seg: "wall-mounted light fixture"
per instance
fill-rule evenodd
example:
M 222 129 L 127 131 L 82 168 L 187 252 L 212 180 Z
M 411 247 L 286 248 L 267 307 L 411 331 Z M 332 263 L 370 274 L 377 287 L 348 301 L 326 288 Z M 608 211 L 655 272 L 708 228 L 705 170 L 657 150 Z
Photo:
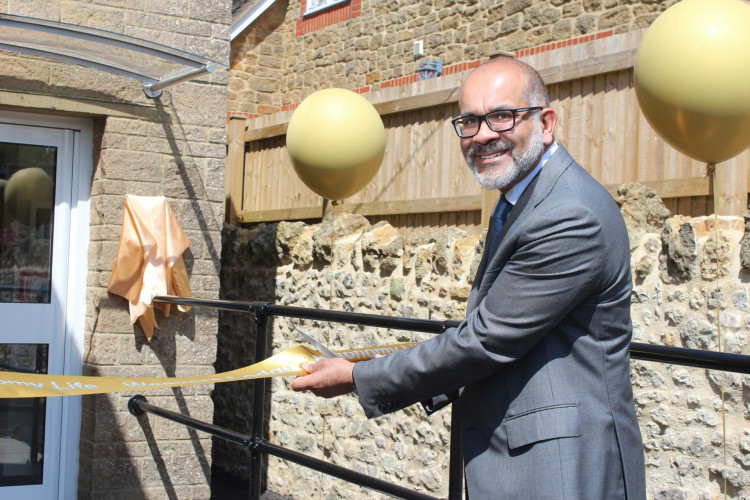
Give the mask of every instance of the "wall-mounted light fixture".
M 442 74 L 442 59 L 438 59 L 434 61 L 427 61 L 423 62 L 421 66 L 416 70 L 419 76 L 419 80 L 424 80 L 437 77 Z

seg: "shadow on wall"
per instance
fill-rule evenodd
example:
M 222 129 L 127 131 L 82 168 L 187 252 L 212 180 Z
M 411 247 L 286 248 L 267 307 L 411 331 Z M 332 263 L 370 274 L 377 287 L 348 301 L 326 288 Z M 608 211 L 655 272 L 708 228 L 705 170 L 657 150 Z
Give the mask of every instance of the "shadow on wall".
M 82 403 L 81 451 L 80 455 L 79 496 L 83 498 L 109 497 L 117 491 L 117 498 L 145 498 L 157 492 L 165 498 L 176 500 L 181 497 L 180 492 L 195 485 L 207 485 L 210 479 L 209 459 L 205 451 L 205 440 L 193 429 L 182 426 L 178 429 L 158 423 L 146 414 L 134 418 L 127 409 L 127 401 L 133 392 L 84 396 Z M 106 347 L 117 344 L 115 337 L 124 338 L 122 334 L 110 334 L 95 326 L 90 349 L 84 364 L 84 375 L 121 376 L 131 373 L 120 373 L 115 364 L 132 365 L 141 370 L 143 366 L 160 364 L 166 377 L 177 377 L 177 358 L 183 358 L 180 337 L 185 337 L 191 345 L 196 338 L 196 325 L 203 321 L 200 310 L 190 314 L 176 313 L 167 318 L 159 316 L 159 328 L 148 345 L 142 328 L 137 324 L 132 325 L 133 335 L 123 341 L 129 348 L 120 350 Z M 149 393 L 149 400 L 162 407 L 167 399 L 171 410 L 202 420 L 207 420 L 206 412 L 212 409 L 204 405 L 196 405 L 196 389 L 174 387 L 162 393 Z M 100 298 L 96 308 L 97 315 L 110 316 L 107 309 L 127 323 L 127 301 L 111 295 Z M 179 446 L 182 462 L 175 461 L 175 446 Z M 174 441 L 177 431 L 187 437 Z M 141 444 L 146 444 L 149 448 L 138 451 Z
M 226 224 L 222 233 L 221 283 L 220 298 L 225 300 L 275 302 L 276 275 L 275 256 L 276 225 L 260 226 L 257 230 L 247 231 Z M 215 368 L 217 373 L 236 369 L 254 363 L 256 358 L 256 339 L 257 331 L 253 314 L 219 310 L 219 327 Z M 214 438 L 212 449 L 212 498 L 219 499 L 247 498 L 249 489 L 250 451 L 246 448 L 219 438 Z M 252 421 L 253 381 L 240 381 L 229 384 L 217 384 L 213 390 L 214 424 L 244 434 L 252 434 Z M 265 401 L 266 408 L 270 407 L 270 392 Z M 267 437 L 267 420 L 264 424 L 264 436 Z M 261 233 L 261 238 L 253 237 Z M 263 466 L 265 472 L 266 465 L 265 460 Z M 269 321 L 269 332 L 272 326 Z

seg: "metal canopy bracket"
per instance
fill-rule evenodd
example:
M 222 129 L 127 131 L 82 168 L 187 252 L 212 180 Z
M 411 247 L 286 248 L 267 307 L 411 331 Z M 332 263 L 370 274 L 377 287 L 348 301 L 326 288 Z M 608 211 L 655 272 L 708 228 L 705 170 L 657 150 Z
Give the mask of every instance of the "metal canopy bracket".
M 135 79 L 143 83 L 144 93 L 150 98 L 160 98 L 163 88 L 193 79 L 205 73 L 212 73 L 217 63 L 203 57 L 142 39 L 93 28 L 58 22 L 0 13 L 0 49 L 50 58 L 101 70 Z

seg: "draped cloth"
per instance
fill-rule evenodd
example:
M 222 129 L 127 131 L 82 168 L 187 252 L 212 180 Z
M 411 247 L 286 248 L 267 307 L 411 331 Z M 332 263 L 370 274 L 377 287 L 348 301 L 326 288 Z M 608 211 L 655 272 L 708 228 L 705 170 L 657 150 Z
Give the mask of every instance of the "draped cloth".
M 157 326 L 153 308 L 160 310 L 166 318 L 170 312 L 170 304 L 152 303 L 154 297 L 160 295 L 173 295 L 191 297 L 191 292 L 187 272 L 182 256 L 183 252 L 189 247 L 190 242 L 163 196 L 146 196 L 126 195 L 122 228 L 117 254 L 108 287 L 109 292 L 126 298 L 129 302 L 130 321 L 134 323 L 138 319 L 149 343 Z M 180 311 L 187 312 L 189 307 L 177 306 Z

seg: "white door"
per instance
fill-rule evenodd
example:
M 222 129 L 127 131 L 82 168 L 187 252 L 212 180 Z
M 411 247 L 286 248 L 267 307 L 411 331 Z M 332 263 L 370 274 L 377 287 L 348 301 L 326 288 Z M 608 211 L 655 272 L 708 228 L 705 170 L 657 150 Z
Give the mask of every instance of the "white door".
M 88 210 L 88 186 L 90 171 L 86 156 L 90 157 L 90 122 L 79 120 L 62 120 L 52 117 L 35 118 L 24 115 L 0 112 L 0 370 L 27 370 L 40 373 L 61 374 L 79 374 L 81 369 L 82 329 L 83 303 L 73 304 L 81 299 L 81 286 L 74 283 L 85 282 L 85 265 L 77 256 L 88 253 L 88 212 L 84 218 L 86 228 L 81 227 L 81 209 Z M 25 498 L 53 499 L 74 497 L 77 471 L 80 418 L 80 397 L 52 397 L 39 398 L 0 399 L 0 499 Z M 89 149 L 82 156 L 82 148 Z

